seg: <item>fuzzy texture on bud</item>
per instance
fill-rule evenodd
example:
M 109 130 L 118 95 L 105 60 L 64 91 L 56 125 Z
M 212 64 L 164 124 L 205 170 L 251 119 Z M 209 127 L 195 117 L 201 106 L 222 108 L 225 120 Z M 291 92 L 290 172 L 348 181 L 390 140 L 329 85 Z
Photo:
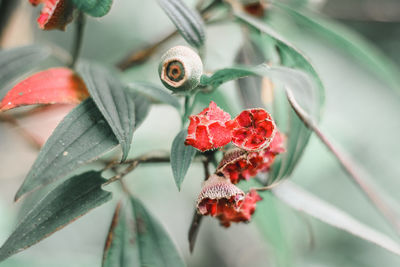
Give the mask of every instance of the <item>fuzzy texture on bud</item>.
M 190 145 L 201 151 L 205 151 L 218 148 L 227 145 L 231 140 L 231 132 L 227 125 L 230 120 L 230 115 L 218 107 L 215 102 L 211 101 L 209 107 L 205 108 L 203 111 L 196 115 L 189 116 L 190 122 L 188 129 L 188 134 L 184 144 Z
M 202 61 L 198 54 L 189 47 L 181 46 L 175 46 L 167 51 L 161 58 L 161 62 L 159 65 L 158 71 L 162 82 L 167 88 L 174 92 L 179 93 L 186 94 L 197 87 L 200 83 L 200 79 L 203 73 L 203 66 Z
M 222 176 L 217 175 L 213 173 L 205 182 L 199 195 L 197 203 L 197 207 L 200 214 L 207 215 L 216 216 L 221 205 L 224 206 L 230 206 L 236 209 L 240 207 L 245 196 L 244 192 L 230 182 L 230 180 Z

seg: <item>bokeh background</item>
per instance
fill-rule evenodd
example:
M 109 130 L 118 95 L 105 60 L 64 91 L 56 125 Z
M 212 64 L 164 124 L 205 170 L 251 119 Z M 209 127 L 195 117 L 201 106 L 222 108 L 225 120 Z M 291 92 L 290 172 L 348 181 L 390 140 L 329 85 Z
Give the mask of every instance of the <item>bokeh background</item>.
M 234 225 L 228 229 L 221 228 L 216 220 L 206 218 L 201 227 L 194 254 L 190 255 L 187 240 L 187 232 L 203 176 L 202 166 L 194 164 L 189 171 L 181 192 L 177 191 L 169 164 L 157 166 L 142 166 L 125 179 L 131 190 L 164 225 L 181 251 L 187 264 L 192 267 L 215 266 L 290 266 L 393 267 L 400 266 L 400 258 L 358 238 L 294 211 L 268 194 L 258 208 L 251 224 Z M 369 173 L 371 178 L 393 202 L 394 206 L 399 213 L 400 193 L 400 141 L 400 92 L 393 90 L 368 67 L 359 63 L 350 55 L 327 40 L 304 28 L 297 27 L 288 17 L 278 14 L 275 21 L 281 23 L 280 32 L 310 57 L 326 86 L 326 106 L 320 127 L 356 159 Z M 174 27 L 155 1 L 115 0 L 110 13 L 102 19 L 88 18 L 81 57 L 115 65 L 127 52 L 153 43 L 172 31 Z M 114 201 L 102 206 L 33 247 L 1 263 L 1 267 L 38 266 L 43 267 L 52 266 L 85 267 L 100 266 L 104 243 L 117 197 Z M 312 137 L 304 155 L 291 178 L 294 182 L 330 203 L 339 207 L 363 222 L 399 240 L 393 232 L 340 168 L 335 159 L 316 138 Z M 315 8 L 353 29 L 380 49 L 396 63 L 400 65 L 400 2 L 395 0 L 328 0 L 324 1 L 312 1 Z M 0 122 L 0 243 L 4 242 L 15 226 L 22 203 L 13 203 L 14 195 L 38 153 L 18 133 L 19 129 Z M 66 32 L 41 32 L 35 21 L 40 9 L 31 7 L 27 0 L 15 1 L 18 8 L 11 14 L 11 23 L 4 30 L 1 46 L 5 48 L 34 43 L 54 46 L 62 56 L 72 46 L 73 26 L 69 25 Z M 169 106 L 152 106 L 149 117 L 135 134 L 132 157 L 154 149 L 169 149 L 173 139 L 179 130 L 179 114 Z M 239 26 L 230 22 L 207 27 L 207 53 L 205 65 L 208 71 L 232 65 L 237 51 L 242 43 L 242 33 Z M 124 81 L 148 81 L 159 83 L 157 67 L 160 54 L 174 44 L 185 44 L 179 36 L 161 48 L 146 64 L 131 69 L 122 75 Z M 64 105 L 49 115 L 20 120 L 21 127 L 27 128 L 44 140 L 68 109 Z M 241 109 L 234 83 L 230 82 L 220 89 L 227 98 L 233 116 Z M 184 1 L 193 6 L 195 1 Z

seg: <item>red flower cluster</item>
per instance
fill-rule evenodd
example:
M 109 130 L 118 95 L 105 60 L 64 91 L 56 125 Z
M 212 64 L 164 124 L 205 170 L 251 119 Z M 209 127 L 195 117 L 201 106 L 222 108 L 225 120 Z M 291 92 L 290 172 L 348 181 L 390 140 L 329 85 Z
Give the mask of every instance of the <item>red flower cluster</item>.
M 276 131 L 276 126 L 270 115 L 263 109 L 255 109 L 245 110 L 232 120 L 230 119 L 230 115 L 218 107 L 212 100 L 209 106 L 197 115 L 189 116 L 190 122 L 188 129 L 188 135 L 185 144 L 190 145 L 203 152 L 209 150 L 225 146 L 232 141 L 234 145 L 248 151 L 257 151 L 266 148 L 272 140 Z
M 37 20 L 40 28 L 44 30 L 48 30 L 57 29 L 64 30 L 67 24 L 72 21 L 73 5 L 72 7 L 71 1 L 65 0 L 29 0 L 30 3 L 35 6 L 42 3 L 45 4 L 38 19 Z
M 188 134 L 185 144 L 190 145 L 202 151 L 219 148 L 231 142 L 238 148 L 229 150 L 224 156 L 216 170 L 216 174 L 211 175 L 205 183 L 199 196 L 197 204 L 198 212 L 203 215 L 209 215 L 218 218 L 222 226 L 229 227 L 232 222 L 248 222 L 255 211 L 256 203 L 262 199 L 254 189 L 246 194 L 234 185 L 241 180 L 247 180 L 261 172 L 269 170 L 277 154 L 284 152 L 284 136 L 276 130 L 276 126 L 270 115 L 263 109 L 255 109 L 245 110 L 232 120 L 229 114 L 221 109 L 212 101 L 209 106 L 199 114 L 190 116 L 190 124 L 188 128 Z
M 229 179 L 214 174 L 206 181 L 200 194 L 198 200 L 198 204 L 197 204 L 199 213 L 203 215 L 210 215 L 219 219 L 221 224 L 226 227 L 230 226 L 231 222 L 250 222 L 251 216 L 254 212 L 256 207 L 256 202 L 263 200 L 254 189 L 245 195 L 244 192 L 232 184 Z

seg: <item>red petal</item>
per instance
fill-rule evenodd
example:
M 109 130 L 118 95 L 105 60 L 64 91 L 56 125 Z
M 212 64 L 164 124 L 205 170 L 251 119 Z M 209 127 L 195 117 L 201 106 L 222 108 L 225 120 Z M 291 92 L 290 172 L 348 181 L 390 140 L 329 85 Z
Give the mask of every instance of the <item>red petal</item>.
M 88 92 L 85 85 L 80 77 L 76 75 L 73 71 L 67 68 L 53 68 L 35 74 L 19 83 L 9 91 L 0 104 L 0 112 L 21 106 L 39 104 L 46 104 L 65 103 L 69 104 L 78 103 L 89 96 Z

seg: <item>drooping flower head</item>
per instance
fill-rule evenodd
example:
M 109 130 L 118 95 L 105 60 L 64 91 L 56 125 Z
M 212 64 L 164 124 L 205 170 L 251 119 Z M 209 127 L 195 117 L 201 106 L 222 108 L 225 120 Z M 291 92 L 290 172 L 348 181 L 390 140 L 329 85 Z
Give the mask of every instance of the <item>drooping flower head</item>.
M 230 115 L 218 107 L 215 102 L 211 101 L 209 107 L 204 109 L 203 111 L 196 115 L 189 116 L 190 122 L 188 129 L 188 134 L 184 144 L 189 145 L 194 147 L 203 152 L 209 150 L 214 149 L 225 146 L 227 144 L 231 141 L 231 132 L 227 125 L 230 120 Z
M 72 1 L 66 0 L 29 0 L 30 3 L 35 6 L 42 3 L 44 4 L 40 15 L 37 21 L 41 29 L 45 30 L 49 30 L 56 29 L 64 30 L 67 24 L 72 21 L 72 16 L 73 8 Z
M 258 151 L 267 147 L 270 143 L 275 135 L 276 129 L 275 123 L 268 112 L 263 109 L 259 108 L 260 109 L 251 109 L 242 111 L 238 116 L 229 123 L 229 126 L 232 130 L 232 140 L 233 144 L 242 149 L 249 151 Z
M 232 149 L 226 152 L 217 169 L 217 173 L 222 173 L 225 177 L 229 178 L 233 184 L 235 184 L 242 180 L 248 180 L 252 177 L 256 176 L 259 172 L 268 172 L 275 159 L 276 155 L 285 151 L 284 146 L 284 139 L 283 134 L 277 131 L 275 136 L 269 147 L 265 149 L 259 151 L 253 152 L 248 152 L 244 150 L 238 148 Z
M 230 226 L 231 222 L 250 222 L 251 216 L 254 212 L 256 207 L 256 202 L 263 200 L 254 189 L 245 195 L 244 192 L 232 184 L 229 179 L 214 174 L 206 181 L 198 198 L 197 206 L 199 214 L 213 216 L 220 220 L 221 225 L 228 227 Z
M 225 206 L 229 206 L 237 210 L 241 205 L 245 195 L 244 192 L 230 182 L 230 180 L 222 176 L 217 175 L 213 173 L 205 182 L 199 195 L 197 203 L 197 207 L 200 214 L 207 215 L 216 216 L 221 208 Z

